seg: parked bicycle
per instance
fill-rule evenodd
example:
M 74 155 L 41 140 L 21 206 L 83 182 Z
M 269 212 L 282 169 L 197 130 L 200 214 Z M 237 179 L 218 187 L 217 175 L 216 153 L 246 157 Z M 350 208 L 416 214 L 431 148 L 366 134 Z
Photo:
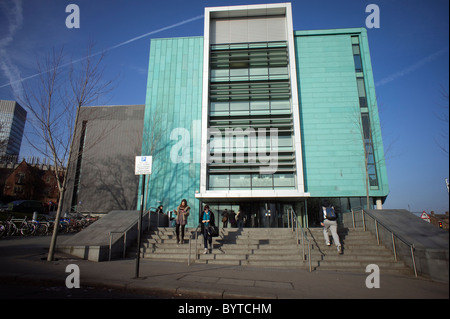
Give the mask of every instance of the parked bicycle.
M 26 236 L 34 235 L 39 236 L 49 235 L 53 232 L 53 228 L 55 224 L 55 220 L 48 220 L 43 217 L 35 220 L 27 220 L 27 217 L 22 219 L 14 218 L 11 214 L 6 221 L 0 221 L 0 237 L 19 236 L 17 235 Z M 61 218 L 58 224 L 58 232 L 65 233 L 77 232 L 85 228 L 97 220 L 97 217 L 91 217 L 90 214 L 75 216 L 68 214 L 65 218 Z

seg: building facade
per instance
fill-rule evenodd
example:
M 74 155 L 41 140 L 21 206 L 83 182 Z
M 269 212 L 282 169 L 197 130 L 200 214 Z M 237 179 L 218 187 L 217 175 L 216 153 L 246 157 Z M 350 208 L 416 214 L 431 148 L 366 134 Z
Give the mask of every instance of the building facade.
M 0 165 L 0 170 L 10 171 L 4 180 L 0 180 L 0 185 L 3 185 L 1 196 L 1 200 L 7 203 L 16 200 L 34 200 L 42 202 L 47 207 L 51 205 L 55 205 L 58 201 L 59 197 L 59 190 L 57 185 L 57 181 L 53 166 L 44 163 L 26 162 L 24 158 L 23 162 L 5 165 Z M 60 176 L 61 180 L 63 177 L 61 174 Z
M 112 210 L 136 210 L 138 178 L 134 173 L 134 157 L 139 154 L 142 143 L 142 136 L 144 105 L 121 105 L 119 106 L 92 106 L 80 108 L 75 127 L 72 147 L 70 153 L 67 170 L 67 187 L 64 194 L 62 211 L 67 212 L 72 211 L 98 213 L 107 213 Z
M 188 226 L 197 226 L 202 206 L 207 203 L 220 221 L 222 212 L 242 212 L 245 227 L 286 227 L 287 213 L 291 208 L 300 216 L 303 223 L 312 226 L 316 223 L 320 200 L 327 197 L 343 214 L 355 208 L 367 207 L 366 196 L 371 205 L 381 206 L 389 191 L 367 35 L 365 28 L 304 31 L 294 31 L 290 3 L 274 4 L 205 8 L 204 37 L 157 39 L 151 40 L 142 150 L 142 155 L 153 155 L 153 172 L 145 189 L 149 201 L 146 208 L 162 204 L 168 209 L 173 210 L 184 198 L 192 208 Z
M 18 158 L 22 141 L 26 121 L 27 113 L 16 101 L 0 100 L 0 158 L 9 157 L 13 156 Z

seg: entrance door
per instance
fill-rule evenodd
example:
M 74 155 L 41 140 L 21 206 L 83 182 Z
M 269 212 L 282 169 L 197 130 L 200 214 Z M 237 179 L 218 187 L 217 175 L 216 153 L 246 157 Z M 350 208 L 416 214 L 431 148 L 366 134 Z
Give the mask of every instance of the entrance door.
M 237 213 L 239 210 L 242 217 L 243 227 L 248 228 L 287 228 L 290 224 L 290 220 L 288 223 L 288 213 L 289 209 L 298 208 L 292 203 L 286 203 L 275 201 L 242 201 L 244 202 L 224 203 L 210 203 L 209 206 L 216 215 L 216 219 L 221 227 L 223 227 L 222 219 L 224 212 L 228 212 L 228 217 L 232 212 Z M 229 220 L 226 227 L 232 228 L 237 227 L 237 224 L 231 224 Z
M 243 214 L 244 218 L 244 227 L 261 228 L 269 228 L 284 227 L 283 222 L 283 215 L 282 204 L 275 202 L 253 202 L 251 203 L 240 203 L 240 209 Z

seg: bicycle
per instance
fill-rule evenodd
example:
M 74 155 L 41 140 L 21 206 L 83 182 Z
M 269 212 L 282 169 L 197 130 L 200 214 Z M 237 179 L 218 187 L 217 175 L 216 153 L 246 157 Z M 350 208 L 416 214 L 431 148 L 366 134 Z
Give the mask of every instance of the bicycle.
M 7 225 L 7 227 L 6 232 L 7 236 L 13 236 L 19 233 L 25 236 L 29 235 L 33 230 L 33 226 L 28 224 L 26 220 L 26 216 L 24 219 L 15 219 L 12 215 L 10 219 L 6 221 Z M 17 223 L 18 225 L 15 224 Z

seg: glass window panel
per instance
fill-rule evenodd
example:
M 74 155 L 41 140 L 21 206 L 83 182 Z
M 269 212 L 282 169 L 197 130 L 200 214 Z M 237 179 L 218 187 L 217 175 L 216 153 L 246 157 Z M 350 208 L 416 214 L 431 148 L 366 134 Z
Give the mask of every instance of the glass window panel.
M 234 69 L 230 69 L 230 76 L 248 76 L 248 69 L 244 68 L 238 68 Z
M 272 175 L 263 175 L 255 174 L 253 175 L 252 176 L 252 188 L 268 188 L 272 189 L 273 187 L 273 179 Z
M 250 106 L 251 110 L 268 110 L 269 108 L 269 101 L 250 101 Z
M 356 72 L 361 72 L 362 70 L 362 65 L 360 55 L 354 55 L 354 59 L 355 67 Z
M 209 185 L 210 189 L 217 188 L 229 188 L 229 175 L 225 174 L 223 175 L 209 175 Z
M 274 183 L 274 187 L 294 187 L 295 185 L 294 179 L 294 175 L 292 174 L 275 174 L 273 175 Z
M 289 134 L 288 136 L 279 136 L 278 139 L 278 144 L 279 148 L 284 148 L 291 149 L 292 147 L 292 138 Z
M 357 78 L 357 84 L 359 97 L 365 97 L 366 95 L 365 89 L 364 80 L 363 78 Z
M 230 174 L 230 188 L 250 188 L 251 182 L 251 176 L 248 174 L 242 174 L 236 175 L 232 174 L 231 176 Z
M 369 175 L 370 185 L 370 186 L 374 186 L 377 187 L 378 185 L 378 181 L 376 175 Z
M 269 70 L 269 74 L 272 75 L 287 75 L 288 73 L 288 68 L 286 67 L 270 67 Z
M 359 99 L 360 107 L 363 108 L 368 106 L 367 103 L 367 98 L 365 97 L 360 97 Z
M 271 103 L 271 110 L 274 111 L 279 111 L 283 110 L 290 111 L 290 101 L 288 100 L 272 100 Z
M 233 44 L 229 45 L 230 49 L 247 49 L 249 46 L 249 44 L 245 43 L 241 43 L 237 44 Z
M 230 109 L 231 111 L 236 110 L 248 110 L 249 108 L 249 102 L 247 101 L 234 101 L 230 103 Z
M 211 76 L 212 78 L 219 77 L 228 77 L 229 75 L 229 69 L 212 69 L 211 72 Z
M 355 44 L 359 43 L 359 37 L 357 36 L 352 36 L 351 39 L 352 43 Z
M 229 103 L 227 102 L 211 102 L 211 113 L 219 113 L 224 112 L 228 113 L 229 111 Z
M 268 72 L 268 68 L 266 67 L 262 68 L 250 68 L 250 76 L 266 75 L 267 77 Z

